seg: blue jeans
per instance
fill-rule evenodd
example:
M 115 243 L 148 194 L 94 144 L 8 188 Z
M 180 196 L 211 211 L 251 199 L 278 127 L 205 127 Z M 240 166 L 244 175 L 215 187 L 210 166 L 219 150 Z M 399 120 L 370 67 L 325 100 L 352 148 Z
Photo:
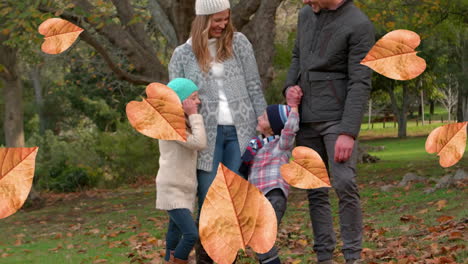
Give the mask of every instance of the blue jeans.
M 170 218 L 168 229 L 166 236 L 166 253 L 165 260 L 169 261 L 171 251 L 174 251 L 174 257 L 183 260 L 187 260 L 190 253 L 193 248 L 195 243 L 198 239 L 198 230 L 192 217 L 191 212 L 187 209 L 176 209 L 168 211 Z
M 218 125 L 215 147 L 213 158 L 213 165 L 211 171 L 197 170 L 198 188 L 197 194 L 198 200 L 199 212 L 205 199 L 207 192 L 217 173 L 218 167 L 220 162 L 232 171 L 238 174 L 238 170 L 241 163 L 241 155 L 235 126 Z M 199 213 L 198 215 L 197 219 L 199 219 Z

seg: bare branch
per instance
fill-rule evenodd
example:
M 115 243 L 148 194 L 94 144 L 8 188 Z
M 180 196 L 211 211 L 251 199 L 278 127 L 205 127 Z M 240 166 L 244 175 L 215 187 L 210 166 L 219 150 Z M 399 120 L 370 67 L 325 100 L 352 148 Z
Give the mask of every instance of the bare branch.
M 131 83 L 136 84 L 140 84 L 145 85 L 150 83 L 155 80 L 142 76 L 134 75 L 126 72 L 117 66 L 117 64 L 115 63 L 107 52 L 105 48 L 96 41 L 91 36 L 87 31 L 83 31 L 80 36 L 86 42 L 96 50 L 101 55 L 113 72 L 117 75 L 119 79 L 125 80 Z
M 151 14 L 151 18 L 153 22 L 158 28 L 158 29 L 164 36 L 167 40 L 171 48 L 175 48 L 178 44 L 176 32 L 171 22 L 162 7 L 157 0 L 148 0 L 148 7 Z
M 102 45 L 96 40 L 85 30 L 80 35 L 81 39 L 83 40 L 91 46 L 101 55 L 108 65 L 112 71 L 116 74 L 119 79 L 125 80 L 131 83 L 136 84 L 148 84 L 156 80 L 152 79 L 145 76 L 135 75 L 129 73 L 121 69 L 117 64 L 111 57 L 104 46 Z M 60 17 L 77 25 L 85 29 L 81 18 L 73 14 L 67 12 L 63 12 Z M 56 10 L 50 8 L 45 6 L 39 6 L 39 11 L 47 13 L 54 13 Z
M 234 25 L 235 26 L 237 30 L 241 31 L 244 26 L 250 21 L 252 15 L 256 13 L 256 12 L 260 6 L 261 2 L 261 0 L 241 0 L 237 5 L 232 8 L 232 18 Z

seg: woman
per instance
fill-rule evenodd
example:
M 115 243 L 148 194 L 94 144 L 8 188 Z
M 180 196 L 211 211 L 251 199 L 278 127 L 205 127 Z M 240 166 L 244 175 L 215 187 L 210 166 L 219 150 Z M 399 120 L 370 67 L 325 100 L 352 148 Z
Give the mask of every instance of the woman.
M 256 133 L 257 118 L 262 114 L 266 106 L 254 53 L 251 44 L 243 34 L 235 31 L 231 21 L 230 5 L 228 0 L 197 0 L 195 6 L 196 16 L 192 24 L 191 37 L 187 42 L 175 49 L 169 65 L 169 71 L 170 79 L 181 77 L 192 80 L 199 88 L 199 95 L 201 103 L 200 114 L 204 117 L 208 145 L 205 150 L 199 151 L 197 167 L 198 190 L 197 190 L 199 210 L 200 210 L 209 188 L 216 175 L 220 161 L 231 170 L 237 173 L 241 162 L 241 154 L 247 146 L 249 141 Z M 197 263 L 212 263 L 211 259 L 201 250 L 197 250 Z

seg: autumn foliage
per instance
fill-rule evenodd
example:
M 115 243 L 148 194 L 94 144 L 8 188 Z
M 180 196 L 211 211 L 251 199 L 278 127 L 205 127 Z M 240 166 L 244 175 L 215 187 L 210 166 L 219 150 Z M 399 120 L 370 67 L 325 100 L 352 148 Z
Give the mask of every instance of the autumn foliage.
M 22 207 L 30 191 L 33 181 L 35 166 L 35 159 L 38 151 L 38 147 L 31 148 L 0 148 L 0 219 L 5 218 L 13 214 Z
M 280 170 L 282 176 L 288 184 L 297 188 L 310 189 L 324 187 L 331 187 L 326 167 L 323 161 L 318 153 L 312 149 L 307 147 L 300 146 L 293 149 L 292 155 L 294 159 L 288 164 L 283 165 Z
M 153 138 L 165 140 L 173 140 L 186 141 L 186 130 L 185 117 L 180 100 L 176 93 L 164 84 L 158 83 L 151 83 L 146 87 L 146 91 L 148 98 L 143 100 L 142 102 L 133 101 L 127 104 L 126 109 L 127 117 L 131 124 L 136 130 L 145 135 Z
M 361 62 L 361 64 L 365 65 L 371 68 L 375 71 L 389 78 L 397 80 L 408 80 L 418 77 L 426 68 L 426 64 L 425 60 L 417 56 L 415 49 L 420 43 L 420 38 L 417 33 L 407 30 L 394 30 L 396 31 L 389 32 L 378 41 Z
M 43 52 L 50 54 L 57 54 L 61 53 L 66 50 L 75 42 L 78 37 L 84 30 L 70 22 L 59 18 L 50 18 L 45 21 L 40 25 L 38 30 L 40 34 L 44 35 L 45 40 L 41 47 Z
M 276 216 L 273 208 L 270 203 L 262 193 L 253 185 L 230 170 L 222 164 L 220 164 L 216 177 L 211 186 L 204 201 L 200 216 L 199 230 L 201 243 L 207 252 L 214 261 L 220 264 L 231 264 L 235 259 L 239 249 L 244 249 L 248 245 L 255 251 L 259 253 L 266 253 L 272 248 L 275 242 L 277 233 L 277 225 Z
M 449 167 L 454 165 L 462 158 L 465 151 L 467 138 L 467 128 L 468 122 L 464 122 L 460 123 L 455 123 L 442 126 L 435 129 L 431 132 L 426 141 L 426 145 L 425 145 L 427 153 L 436 153 L 440 158 L 439 162 L 442 167 Z

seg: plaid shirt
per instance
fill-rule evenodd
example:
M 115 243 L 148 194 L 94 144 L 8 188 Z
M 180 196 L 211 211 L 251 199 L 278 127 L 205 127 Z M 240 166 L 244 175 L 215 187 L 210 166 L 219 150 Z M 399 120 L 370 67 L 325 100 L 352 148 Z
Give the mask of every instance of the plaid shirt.
M 291 152 L 294 146 L 294 139 L 299 127 L 299 116 L 297 112 L 291 112 L 283 129 L 279 138 L 269 142 L 262 147 L 255 156 L 253 163 L 250 169 L 248 178 L 249 182 L 256 186 L 263 194 L 267 194 L 271 190 L 279 188 L 283 191 L 284 195 L 287 197 L 289 192 L 290 186 L 285 182 L 280 173 L 280 167 L 284 164 L 288 163 L 291 155 Z

